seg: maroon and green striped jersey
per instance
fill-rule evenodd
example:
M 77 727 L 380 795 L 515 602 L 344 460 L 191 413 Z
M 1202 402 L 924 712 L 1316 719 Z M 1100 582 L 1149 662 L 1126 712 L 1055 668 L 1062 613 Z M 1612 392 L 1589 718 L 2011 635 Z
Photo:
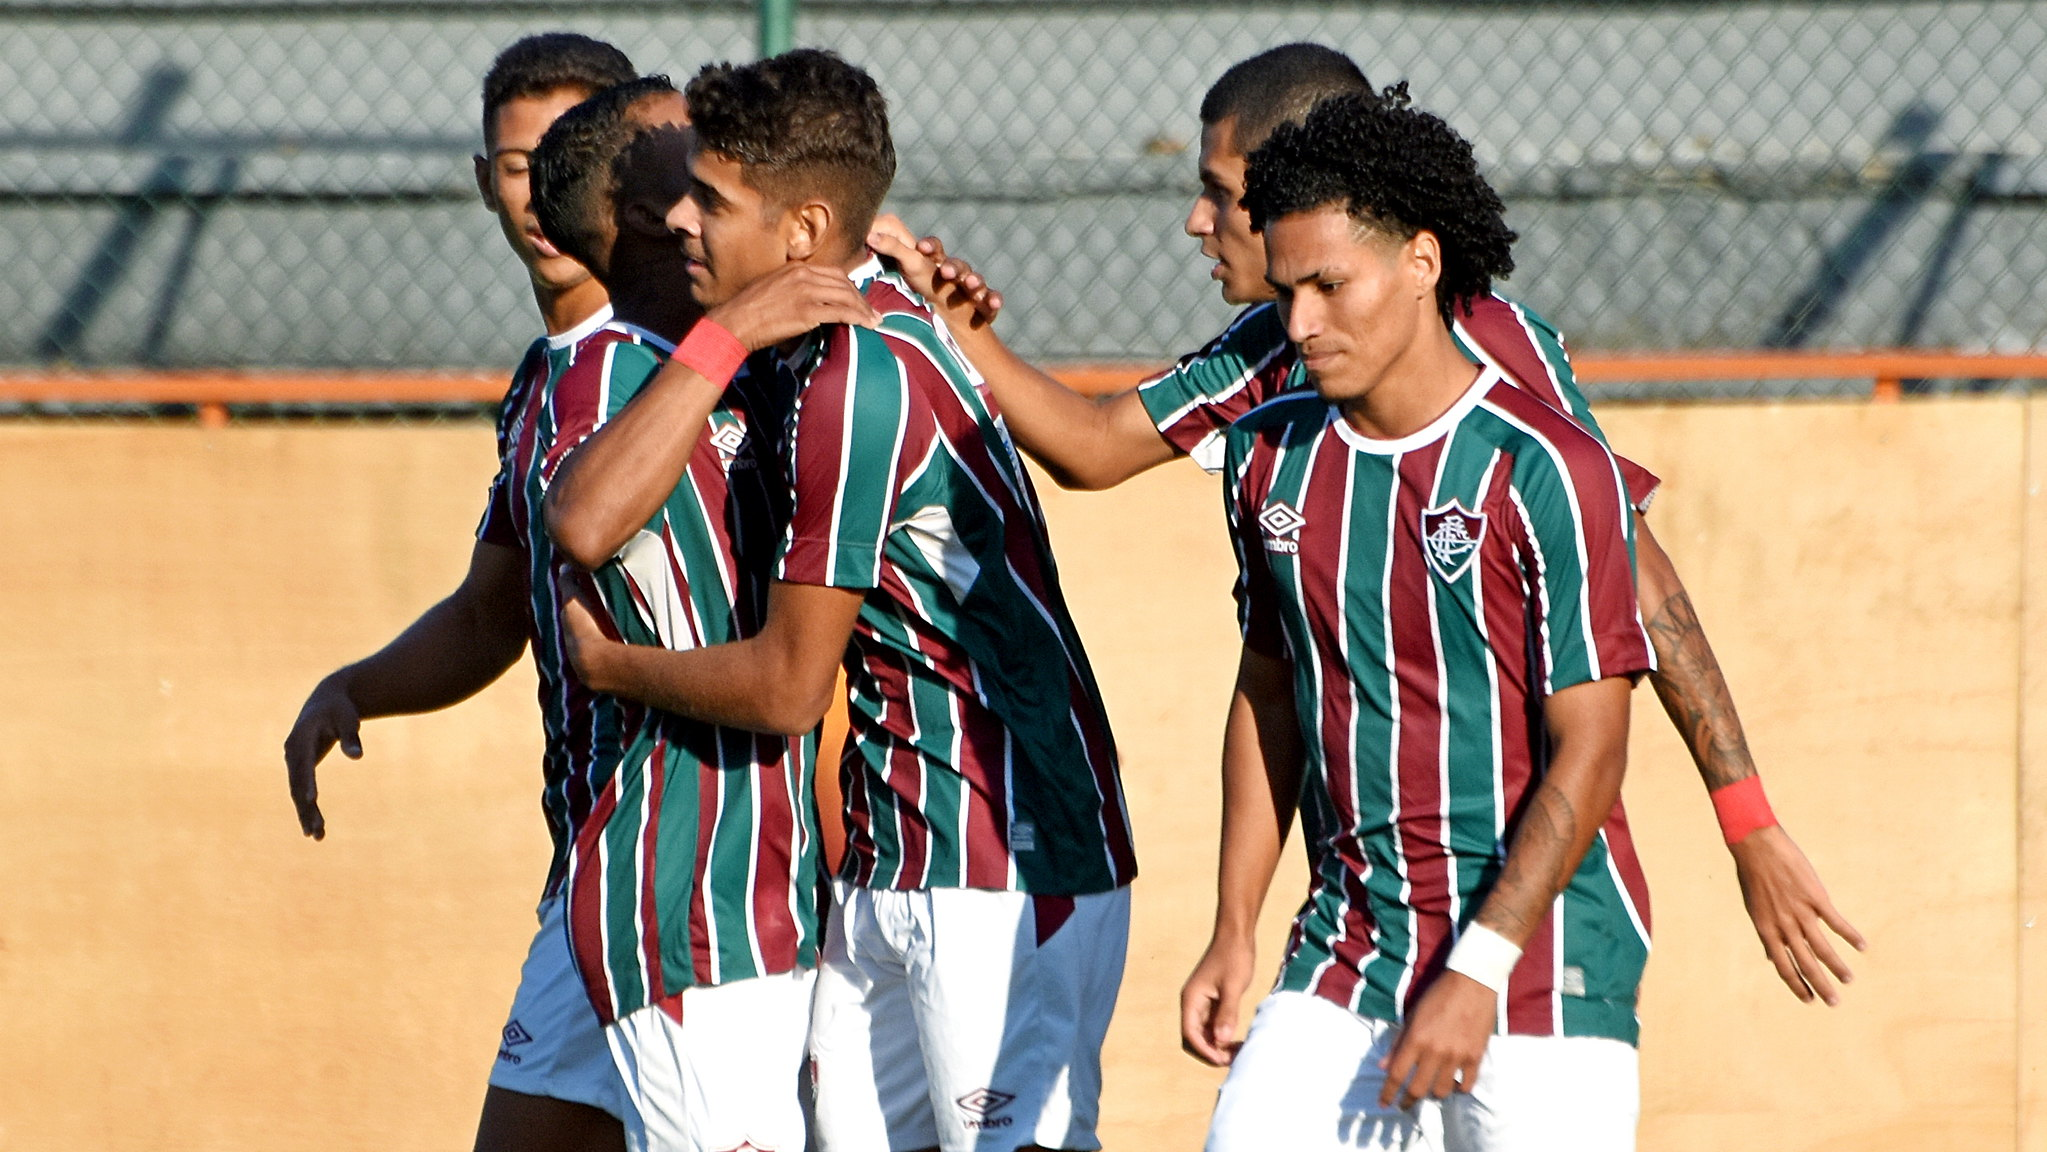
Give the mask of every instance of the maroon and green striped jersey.
M 1654 658 L 1638 616 L 1632 565 L 1632 514 L 1620 470 L 1603 445 L 1576 423 L 1485 367 L 1471 388 L 1428 428 L 1396 441 L 1363 438 L 1316 392 L 1291 392 L 1247 414 L 1227 435 L 1224 496 L 1240 567 L 1238 594 L 1246 648 L 1287 661 L 1307 757 L 1300 800 L 1311 891 L 1294 924 L 1278 986 L 1321 996 L 1367 1017 L 1399 1021 L 1441 967 L 1457 934 L 1477 913 L 1504 861 L 1524 801 L 1546 772 L 1545 698 L 1577 683 L 1650 671 Z M 1648 948 L 1648 895 L 1619 801 L 1525 952 L 1501 1001 L 1499 1030 L 1516 1034 L 1599 1036 L 1634 1042 L 1636 991 Z
M 524 556 L 529 592 L 529 625 L 544 732 L 542 807 L 552 841 L 552 855 L 544 893 L 553 896 L 564 882 L 571 837 L 590 811 L 594 795 L 589 778 L 591 761 L 618 744 L 623 724 L 617 704 L 588 692 L 567 671 L 562 657 L 559 604 L 554 582 L 555 550 L 538 522 L 542 488 L 538 470 L 553 442 L 553 426 L 546 410 L 552 385 L 575 358 L 578 346 L 612 319 L 608 305 L 568 331 L 536 340 L 528 351 L 501 406 L 498 421 L 499 470 L 492 486 L 490 503 L 476 534 L 481 541 L 518 550 Z
M 681 991 L 814 966 L 819 923 L 815 901 L 821 877 L 814 797 L 815 732 L 795 739 L 709 724 L 651 708 L 639 708 L 613 764 L 592 763 L 593 808 L 574 832 L 568 874 L 569 928 L 577 962 L 600 1018 L 607 1022 Z M 765 617 L 769 578 L 789 516 L 785 442 L 796 382 L 769 357 L 759 357 L 731 383 L 714 409 L 674 490 L 653 517 L 593 577 L 613 632 L 626 642 L 681 650 L 741 640 L 757 633 Z M 549 482 L 577 446 L 615 416 L 658 371 L 673 345 L 646 330 L 616 321 L 584 342 L 550 392 L 554 444 L 540 471 Z
M 850 734 L 842 764 L 847 850 L 842 876 L 860 886 L 897 889 L 964 887 L 1074 896 L 1128 884 L 1136 871 L 1114 744 L 1097 686 L 1065 604 L 1035 491 L 982 382 L 907 283 L 872 259 L 851 275 L 882 318 L 878 329 L 832 326 L 813 333 L 791 362 L 802 378 L 792 437 L 793 509 L 777 576 L 784 581 L 859 590 L 865 594 L 846 658 Z
M 1253 408 L 1289 390 L 1308 387 L 1276 304 L 1268 302 L 1248 307 L 1215 339 L 1138 386 L 1140 401 L 1166 441 L 1211 472 L 1220 468 L 1223 436 L 1230 424 Z M 1571 417 L 1605 443 L 1589 403 L 1578 386 L 1561 335 L 1534 311 L 1494 293 L 1472 299 L 1469 311 L 1455 311 L 1452 335 L 1468 359 L 1500 370 L 1506 379 Z M 1618 458 L 1635 508 L 1646 511 L 1659 483 L 1657 476 L 1629 460 Z

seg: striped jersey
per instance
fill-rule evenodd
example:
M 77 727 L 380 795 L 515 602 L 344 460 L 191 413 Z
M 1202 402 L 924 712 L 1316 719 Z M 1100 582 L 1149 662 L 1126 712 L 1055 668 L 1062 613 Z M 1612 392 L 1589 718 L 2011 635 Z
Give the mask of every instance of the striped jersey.
M 722 727 L 642 706 L 622 706 L 631 719 L 612 763 L 591 762 L 592 807 L 574 831 L 568 868 L 568 923 L 575 955 L 600 1020 L 607 1022 L 691 987 L 713 985 L 815 965 L 820 867 L 813 789 L 816 734 L 792 738 Z M 796 383 L 768 358 L 738 375 L 712 413 L 673 492 L 646 525 L 592 576 L 615 634 L 628 643 L 686 649 L 737 641 L 757 633 L 765 616 L 769 576 L 788 516 L 784 442 Z M 548 409 L 555 440 L 539 471 L 548 482 L 578 445 L 620 412 L 658 370 L 674 346 L 644 329 L 616 321 L 584 341 L 552 387 Z
M 1138 386 L 1139 397 L 1164 439 L 1211 472 L 1220 468 L 1223 435 L 1231 423 L 1255 407 L 1285 391 L 1308 387 L 1277 305 L 1269 302 L 1247 307 L 1220 335 Z M 1461 351 L 1475 363 L 1498 369 L 1507 379 L 1577 421 L 1604 443 L 1604 436 L 1577 382 L 1560 334 L 1534 311 L 1494 293 L 1472 299 L 1469 312 L 1457 309 L 1451 331 Z M 1624 458 L 1618 459 L 1635 509 L 1645 512 L 1660 482 L 1653 473 Z
M 538 523 L 541 489 L 538 471 L 554 439 L 545 407 L 552 384 L 574 359 L 578 345 L 613 319 L 608 304 L 570 330 L 536 340 L 530 347 L 500 408 L 497 433 L 500 463 L 487 510 L 476 534 L 481 541 L 518 550 L 524 556 L 529 596 L 529 626 L 544 733 L 542 807 L 552 841 L 552 856 L 543 895 L 555 895 L 565 878 L 571 834 L 589 813 L 594 795 L 589 779 L 591 762 L 617 746 L 622 724 L 616 704 L 586 691 L 565 668 L 560 641 L 559 602 L 554 589 L 555 550 Z
M 1061 592 L 1038 499 L 985 387 L 921 299 L 897 276 L 872 259 L 851 274 L 882 319 L 877 329 L 831 325 L 812 334 L 790 361 L 805 381 L 797 402 L 792 438 L 793 508 L 777 574 L 783 581 L 861 590 L 865 595 L 846 657 L 850 732 L 841 768 L 846 826 L 845 879 L 860 886 L 897 889 L 961 887 L 1076 896 L 1128 884 L 1136 867 L 1113 740 L 1097 687 Z
M 1321 996 L 1367 1017 L 1399 1021 L 1440 969 L 1457 934 L 1476 914 L 1501 866 L 1524 800 L 1542 780 L 1548 751 L 1542 704 L 1550 694 L 1581 682 L 1651 670 L 1654 658 L 1639 619 L 1632 571 L 1632 516 L 1616 462 L 1585 429 L 1487 367 L 1459 400 L 1427 428 L 1395 442 L 1361 437 L 1316 392 L 1291 392 L 1247 414 L 1227 435 L 1224 496 L 1240 567 L 1238 594 L 1246 647 L 1288 661 L 1306 754 L 1300 803 L 1311 872 L 1310 893 L 1295 922 L 1277 986 Z M 1636 990 L 1649 947 L 1646 887 L 1619 802 L 1527 948 L 1501 1000 L 1498 1030 L 1516 1034 L 1596 1036 L 1634 1042 Z

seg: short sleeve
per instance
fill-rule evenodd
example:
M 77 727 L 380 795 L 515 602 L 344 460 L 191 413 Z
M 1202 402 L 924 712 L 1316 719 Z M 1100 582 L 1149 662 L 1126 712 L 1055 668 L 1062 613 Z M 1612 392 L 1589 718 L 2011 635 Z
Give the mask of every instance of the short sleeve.
M 871 329 L 837 326 L 830 330 L 821 358 L 809 374 L 796 400 L 789 444 L 792 497 L 790 521 L 776 569 L 777 578 L 787 582 L 865 590 L 879 585 L 885 540 L 891 524 L 900 478 L 900 460 L 912 410 L 909 384 L 885 337 Z
M 498 546 L 518 547 L 518 539 L 512 504 L 512 490 L 518 479 L 513 473 L 517 431 L 520 416 L 534 400 L 536 390 L 544 385 L 547 370 L 546 341 L 543 337 L 530 344 L 513 376 L 498 409 L 495 432 L 499 467 L 489 488 L 485 510 L 476 529 L 476 540 Z
M 1262 655 L 1283 659 L 1288 651 L 1280 614 L 1276 588 L 1257 525 L 1258 507 L 1263 498 L 1254 489 L 1262 488 L 1251 481 L 1252 450 L 1256 437 L 1246 431 L 1227 434 L 1223 465 L 1225 511 L 1238 569 L 1234 592 L 1244 646 Z
M 1542 317 L 1524 305 L 1493 293 L 1470 301 L 1469 310 L 1456 313 L 1455 335 L 1469 357 L 1498 368 L 1514 384 L 1569 417 L 1606 445 L 1606 437 L 1578 383 L 1562 335 Z M 1638 512 L 1646 512 L 1661 482 L 1652 471 L 1616 453 L 1615 458 L 1625 482 L 1631 507 Z
M 1654 655 L 1640 621 L 1633 566 L 1633 520 L 1616 463 L 1602 447 L 1580 436 L 1569 442 L 1539 442 L 1516 454 L 1513 483 L 1532 580 L 1539 586 L 1535 598 L 1543 613 L 1541 635 L 1545 658 L 1543 694 L 1548 695 L 1576 684 L 1613 676 L 1632 676 L 1655 669 Z
M 579 352 L 577 360 L 561 375 L 549 400 L 553 437 L 541 470 L 543 483 L 550 483 L 568 457 L 596 431 L 616 416 L 659 370 L 664 359 L 646 344 L 622 340 L 588 342 Z
M 1266 304 L 1247 309 L 1222 333 L 1195 352 L 1181 358 L 1171 368 L 1141 383 L 1136 391 L 1149 417 L 1167 442 L 1212 473 L 1222 468 L 1222 434 L 1234 421 L 1287 388 L 1296 362 L 1276 305 Z

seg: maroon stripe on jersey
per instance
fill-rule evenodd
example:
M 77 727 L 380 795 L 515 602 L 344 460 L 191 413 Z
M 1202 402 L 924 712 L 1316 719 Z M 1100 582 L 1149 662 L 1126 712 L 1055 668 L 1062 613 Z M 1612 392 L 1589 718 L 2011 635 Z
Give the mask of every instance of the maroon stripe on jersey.
M 601 329 L 574 349 L 571 362 L 556 383 L 550 403 L 553 418 L 553 439 L 539 468 L 543 481 L 551 483 L 556 472 L 571 452 L 592 434 L 604 417 L 604 385 L 611 348 L 616 344 L 636 342 L 631 336 L 612 329 Z
M 838 366 L 828 375 L 822 366 L 803 389 L 792 422 L 800 422 L 801 434 L 796 437 L 790 467 L 796 509 L 834 509 L 846 446 L 847 395 L 856 363 L 854 356 L 827 352 L 823 363 Z M 790 548 L 781 561 L 781 579 L 793 583 L 828 585 L 833 581 L 832 558 L 830 548 Z M 840 333 L 830 340 L 833 346 L 850 337 Z M 828 523 L 818 527 L 829 534 L 835 526 Z
M 970 794 L 963 802 L 968 812 L 962 848 L 967 868 L 966 887 L 984 889 L 1005 889 L 1009 887 L 1007 830 L 1010 822 L 1005 774 L 1011 754 L 1006 726 L 983 709 L 970 706 L 966 711 L 967 728 L 962 734 L 964 749 L 960 767 L 969 774 Z
M 1335 962 L 1326 967 L 1310 990 L 1317 995 L 1348 1006 L 1353 1003 L 1364 968 L 1376 951 L 1376 922 L 1371 913 L 1371 897 L 1365 882 L 1370 866 L 1363 856 L 1361 843 L 1354 837 L 1349 837 L 1335 849 L 1343 862 L 1341 882 L 1344 902 L 1337 935 L 1330 941 L 1330 950 Z
M 568 920 L 573 953 L 591 1003 L 602 1024 L 609 1024 L 615 1019 L 611 1002 L 615 999 L 605 958 L 603 891 L 603 867 L 599 854 L 601 850 L 601 831 L 616 807 L 615 777 L 612 786 L 604 788 L 592 810 L 591 818 L 581 823 L 572 852 L 572 879 L 568 885 L 569 899 Z
M 901 877 L 916 879 L 907 887 L 920 888 L 929 886 L 928 830 L 922 810 L 924 785 L 923 762 L 915 747 L 903 742 L 892 742 L 888 758 L 888 786 L 893 798 L 898 843 L 901 849 L 899 864 Z
M 667 774 L 665 768 L 668 745 L 665 739 L 657 739 L 647 762 L 647 817 L 641 833 L 639 870 L 642 880 L 640 885 L 643 957 L 647 974 L 645 996 L 649 1001 L 660 1000 L 669 993 L 665 985 L 661 949 L 660 911 L 655 896 L 656 849 L 659 841 L 662 798 Z
M 1328 789 L 1338 828 L 1356 828 L 1359 820 L 1358 759 L 1354 756 L 1356 713 L 1342 646 L 1346 633 L 1345 604 L 1320 602 L 1318 597 L 1309 599 L 1307 609 L 1315 615 L 1310 627 L 1321 635 L 1306 658 L 1316 659 L 1322 690 L 1322 746 L 1337 753 L 1325 756 Z M 1302 486 L 1302 507 L 1295 510 L 1308 524 L 1332 530 L 1300 531 L 1297 567 L 1304 586 L 1345 586 L 1342 547 L 1350 508 L 1348 498 L 1353 461 L 1339 438 L 1327 434 L 1314 439 L 1307 483 Z M 1359 981 L 1362 961 L 1374 948 L 1368 931 L 1334 940 L 1331 947 L 1340 962 L 1327 968 L 1317 982 L 1317 993 L 1340 1003 L 1349 1003 Z M 1355 881 L 1359 869 L 1346 869 L 1344 925 L 1352 925 L 1366 904 L 1364 887 Z
M 1555 989 L 1555 911 L 1553 906 L 1545 915 L 1524 946 L 1523 954 L 1510 976 L 1507 991 L 1507 1033 L 1517 1035 L 1554 1035 L 1562 1023 L 1556 1017 L 1552 995 Z
M 1398 486 L 1386 616 L 1390 619 L 1399 717 L 1395 766 L 1398 812 L 1394 830 L 1400 856 L 1406 863 L 1414 936 L 1408 955 L 1415 975 L 1404 1008 L 1409 1008 L 1427 982 L 1422 978 L 1452 935 L 1456 895 L 1444 825 L 1446 803 L 1442 785 L 1442 732 L 1440 658 L 1434 627 L 1431 577 L 1421 536 L 1421 521 L 1446 441 L 1441 439 L 1397 458 Z
M 1488 356 L 1492 357 L 1517 385 L 1560 412 L 1568 412 L 1567 404 L 1555 385 L 1548 363 L 1529 335 L 1523 320 L 1513 305 L 1494 293 L 1471 299 L 1471 314 L 1459 316 L 1461 323 Z
M 774 878 L 789 876 L 799 852 L 796 813 L 804 801 L 792 783 L 801 768 L 788 740 L 763 735 L 754 737 L 754 782 L 758 809 L 758 876 Z M 763 956 L 772 967 L 776 956 L 794 955 L 800 938 L 789 905 L 788 885 L 754 883 L 751 895 L 757 939 Z M 812 877 L 798 876 L 797 885 L 812 883 Z
M 1603 827 L 1609 849 L 1622 882 L 1640 920 L 1642 928 L 1646 933 L 1652 926 L 1649 890 L 1627 819 L 1622 801 L 1617 797 L 1613 809 Z
M 718 816 L 722 781 L 713 765 L 704 764 L 696 766 L 698 810 L 694 868 L 699 881 L 691 886 L 688 914 L 692 970 L 699 984 L 710 984 L 715 970 L 715 951 L 711 937 L 707 887 L 702 878 L 710 876 L 710 858 L 714 840 L 713 830 Z

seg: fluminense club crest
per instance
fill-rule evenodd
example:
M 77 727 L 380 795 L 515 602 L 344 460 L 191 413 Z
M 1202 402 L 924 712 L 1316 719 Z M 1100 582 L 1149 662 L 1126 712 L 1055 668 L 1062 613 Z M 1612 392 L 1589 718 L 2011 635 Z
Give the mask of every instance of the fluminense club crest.
M 1422 512 L 1420 522 L 1426 558 L 1432 569 L 1446 581 L 1455 581 L 1469 568 L 1484 537 L 1486 516 L 1465 509 L 1456 499 L 1448 503 Z

